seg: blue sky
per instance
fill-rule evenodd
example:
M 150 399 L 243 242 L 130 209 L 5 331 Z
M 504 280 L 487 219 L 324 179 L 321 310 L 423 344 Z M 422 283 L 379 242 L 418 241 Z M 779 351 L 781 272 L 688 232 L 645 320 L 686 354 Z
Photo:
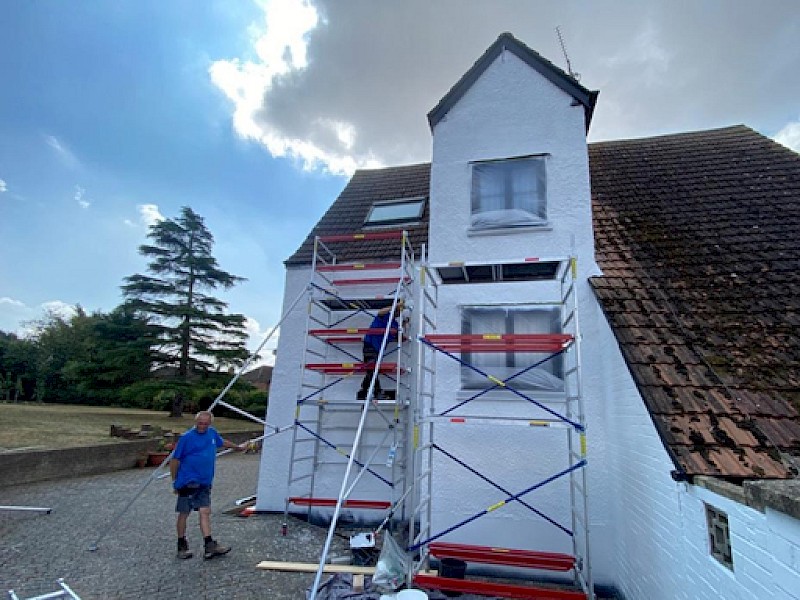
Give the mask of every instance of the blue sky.
M 22 332 L 21 322 L 41 317 L 45 308 L 80 304 L 88 310 L 112 310 L 121 300 L 119 286 L 125 276 L 145 270 L 137 251 L 153 218 L 174 217 L 185 204 L 204 217 L 217 242 L 215 254 L 223 268 L 250 281 L 222 295 L 233 311 L 249 316 L 255 340 L 280 320 L 283 264 L 358 167 L 402 164 L 430 160 L 430 138 L 425 115 L 502 31 L 508 31 L 563 68 L 564 61 L 554 29 L 560 25 L 573 66 L 587 87 L 601 90 L 589 140 L 638 137 L 743 123 L 798 150 L 800 146 L 800 12 L 792 0 L 755 3 L 737 0 L 552 2 L 452 0 L 391 2 L 314 0 L 118 0 L 8 0 L 0 10 L 0 330 Z

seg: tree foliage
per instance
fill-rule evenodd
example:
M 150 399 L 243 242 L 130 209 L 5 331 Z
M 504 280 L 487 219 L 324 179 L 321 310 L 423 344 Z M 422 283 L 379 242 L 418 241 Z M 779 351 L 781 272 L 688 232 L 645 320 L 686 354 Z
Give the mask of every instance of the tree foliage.
M 201 217 L 188 207 L 183 207 L 178 218 L 164 220 L 152 226 L 148 234 L 151 243 L 140 246 L 139 253 L 149 259 L 147 275 L 136 274 L 126 278 L 122 289 L 128 305 L 139 314 L 150 317 L 156 327 L 158 342 L 151 347 L 157 365 L 176 368 L 178 380 L 188 381 L 194 373 L 218 370 L 231 365 L 240 365 L 249 356 L 246 346 L 245 316 L 238 314 L 226 314 L 227 304 L 209 293 L 218 288 L 228 289 L 245 280 L 221 269 L 212 255 L 213 237 Z M 184 394 L 178 393 L 173 410 L 174 416 L 180 416 Z

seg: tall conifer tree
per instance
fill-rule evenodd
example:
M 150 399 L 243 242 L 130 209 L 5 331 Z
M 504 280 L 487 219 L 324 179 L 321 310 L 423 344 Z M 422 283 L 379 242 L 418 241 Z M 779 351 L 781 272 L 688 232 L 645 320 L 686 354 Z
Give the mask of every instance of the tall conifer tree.
M 221 367 L 241 364 L 247 357 L 245 323 L 245 315 L 224 313 L 229 305 L 206 292 L 219 288 L 227 289 L 245 280 L 220 269 L 212 254 L 213 237 L 201 217 L 188 207 L 183 207 L 179 218 L 163 220 L 151 227 L 148 236 L 152 243 L 140 246 L 139 252 L 150 260 L 148 267 L 149 275 L 136 274 L 126 278 L 122 289 L 130 305 L 136 310 L 153 318 L 159 331 L 159 344 L 154 350 L 157 364 L 175 367 L 179 380 L 186 382 L 192 373 L 215 370 Z M 183 410 L 184 394 L 179 392 L 173 405 L 172 416 L 180 416 Z

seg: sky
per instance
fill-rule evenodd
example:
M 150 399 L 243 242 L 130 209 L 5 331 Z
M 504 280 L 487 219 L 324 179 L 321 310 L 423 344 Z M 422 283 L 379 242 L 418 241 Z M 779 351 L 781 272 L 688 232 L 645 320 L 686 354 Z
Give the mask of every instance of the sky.
M 124 277 L 147 270 L 138 250 L 152 222 L 177 217 L 184 205 L 201 215 L 215 239 L 214 253 L 220 267 L 248 281 L 218 295 L 232 311 L 246 315 L 253 349 L 281 319 L 284 264 L 357 169 L 430 161 L 431 137 L 426 115 L 500 34 L 507 31 L 560 67 L 567 68 L 555 27 L 560 28 L 572 68 L 586 88 L 600 91 L 588 141 L 624 139 L 744 124 L 800 152 L 800 13 L 795 0 L 491 0 L 115 0 L 6 0 L 0 4 L 0 330 L 26 335 L 26 324 L 52 309 L 66 315 L 78 304 L 88 311 L 110 311 L 123 301 L 120 290 Z

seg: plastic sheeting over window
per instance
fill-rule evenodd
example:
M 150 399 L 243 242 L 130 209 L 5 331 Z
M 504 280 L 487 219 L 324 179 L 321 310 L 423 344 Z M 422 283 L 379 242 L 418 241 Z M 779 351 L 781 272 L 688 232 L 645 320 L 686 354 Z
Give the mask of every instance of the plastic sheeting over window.
M 508 334 L 561 333 L 559 308 L 527 307 L 499 307 L 466 307 L 462 309 L 462 334 Z M 463 354 L 462 358 L 479 369 L 501 380 L 505 380 L 532 365 L 547 358 L 550 353 L 520 352 L 483 353 Z M 515 389 L 535 389 L 560 392 L 564 390 L 562 357 L 556 356 L 512 379 Z M 462 389 L 481 389 L 486 387 L 486 378 L 467 367 L 462 367 Z
M 542 225 L 546 223 L 546 187 L 545 158 L 541 156 L 475 163 L 472 168 L 471 213 L 470 229 L 477 230 Z

